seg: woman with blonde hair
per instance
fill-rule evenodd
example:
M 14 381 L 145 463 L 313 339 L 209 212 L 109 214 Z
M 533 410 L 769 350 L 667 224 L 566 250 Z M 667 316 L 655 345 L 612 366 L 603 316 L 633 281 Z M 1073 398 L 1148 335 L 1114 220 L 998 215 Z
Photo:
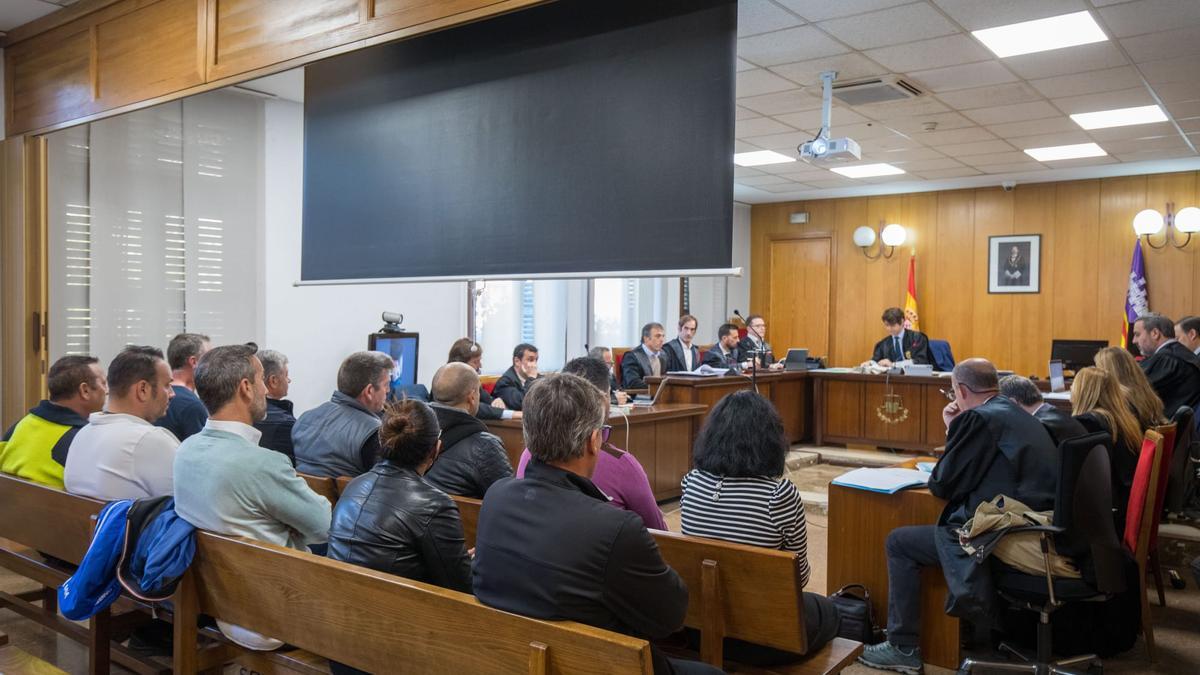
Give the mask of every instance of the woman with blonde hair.
M 1152 427 L 1168 423 L 1164 415 L 1164 406 L 1161 399 L 1153 389 L 1148 379 L 1129 351 L 1123 348 L 1114 346 L 1101 349 L 1095 356 L 1096 367 L 1115 376 L 1123 391 L 1124 396 L 1133 412 L 1143 432 Z
M 1097 367 L 1085 367 L 1076 373 L 1071 390 L 1074 417 L 1091 433 L 1103 432 L 1111 436 L 1110 457 L 1114 510 L 1114 517 L 1119 529 L 1123 529 L 1127 505 L 1140 451 L 1143 432 L 1136 418 L 1125 402 L 1122 388 L 1115 376 Z

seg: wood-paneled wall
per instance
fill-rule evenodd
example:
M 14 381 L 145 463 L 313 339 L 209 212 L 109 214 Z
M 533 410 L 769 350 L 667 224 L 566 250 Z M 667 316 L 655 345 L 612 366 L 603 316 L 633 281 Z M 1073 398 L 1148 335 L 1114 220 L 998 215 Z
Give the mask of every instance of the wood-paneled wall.
M 1118 344 L 1133 244 L 1132 217 L 1143 208 L 1162 210 L 1172 200 L 1177 208 L 1200 204 L 1200 171 L 1066 182 L 1020 185 L 1011 193 L 993 188 L 757 205 L 752 208 L 751 243 L 751 304 L 756 311 L 769 309 L 770 241 L 794 233 L 829 233 L 833 239 L 830 358 L 833 365 L 854 366 L 870 357 L 873 344 L 883 336 L 880 315 L 884 307 L 904 305 L 909 252 L 917 255 L 917 285 L 921 329 L 932 337 L 950 340 L 956 359 L 980 355 L 1019 373 L 1046 376 L 1051 339 L 1102 339 Z M 1183 250 L 1144 248 L 1151 309 L 1175 318 L 1200 311 L 1200 237 Z M 1041 292 L 1037 294 L 988 294 L 987 289 L 987 237 L 1012 234 L 1041 234 Z M 909 231 L 909 242 L 890 259 L 869 261 L 852 242 L 852 231 L 862 225 L 877 226 L 880 221 L 902 223 Z M 810 221 L 804 225 L 789 225 L 789 213 L 807 210 Z
M 78 4 L 17 28 L 5 38 L 6 127 L 8 135 L 41 132 L 273 73 L 343 52 L 477 20 L 537 4 L 544 0 L 169 0 L 82 0 Z

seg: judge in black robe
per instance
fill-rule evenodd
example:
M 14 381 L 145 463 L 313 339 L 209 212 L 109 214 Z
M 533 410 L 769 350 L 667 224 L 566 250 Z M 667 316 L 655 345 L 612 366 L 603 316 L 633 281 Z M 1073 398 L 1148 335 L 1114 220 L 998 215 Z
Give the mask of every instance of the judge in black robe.
M 1152 355 L 1142 361 L 1141 366 L 1155 391 L 1163 401 L 1166 417 L 1171 418 L 1181 406 L 1195 407 L 1200 406 L 1200 359 L 1180 343 L 1172 339 L 1160 345 Z

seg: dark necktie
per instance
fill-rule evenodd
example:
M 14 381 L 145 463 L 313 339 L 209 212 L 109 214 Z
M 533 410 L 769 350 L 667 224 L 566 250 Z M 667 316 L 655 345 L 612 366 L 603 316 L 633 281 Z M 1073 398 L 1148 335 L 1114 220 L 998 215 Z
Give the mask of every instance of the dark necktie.
M 901 345 L 901 341 L 899 336 L 894 336 L 893 344 L 895 356 L 894 361 L 898 361 L 903 360 L 903 354 Z

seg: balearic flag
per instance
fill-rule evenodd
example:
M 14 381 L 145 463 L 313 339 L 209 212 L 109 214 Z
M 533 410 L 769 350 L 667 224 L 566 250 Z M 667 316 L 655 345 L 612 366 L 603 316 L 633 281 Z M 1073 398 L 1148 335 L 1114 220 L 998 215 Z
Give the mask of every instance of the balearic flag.
M 1149 313 L 1148 294 L 1148 286 L 1145 271 L 1140 236 L 1135 243 L 1128 280 L 1127 293 L 1125 304 L 1125 318 L 1122 329 L 1121 344 L 1122 348 L 1128 348 L 1131 328 L 1139 316 Z
M 915 252 L 911 257 L 908 269 L 907 290 L 904 312 L 906 320 L 905 324 L 907 328 L 915 331 L 919 331 L 919 315 L 917 307 L 916 287 L 915 278 Z

